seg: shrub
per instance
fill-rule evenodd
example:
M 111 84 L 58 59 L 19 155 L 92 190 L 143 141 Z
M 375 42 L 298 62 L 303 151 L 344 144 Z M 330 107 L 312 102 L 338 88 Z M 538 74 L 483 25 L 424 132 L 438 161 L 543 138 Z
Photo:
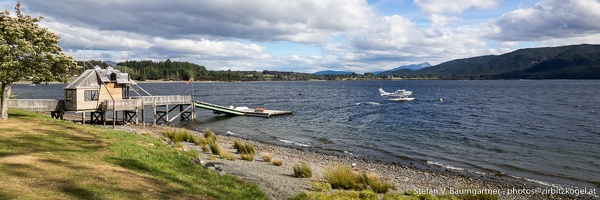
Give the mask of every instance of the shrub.
M 262 156 L 261 155 L 263 161 L 267 162 L 271 162 L 272 158 L 273 155 L 270 153 L 263 153 Z
M 331 185 L 329 183 L 321 182 L 312 182 L 311 185 L 311 191 L 318 192 L 327 192 L 331 190 Z
M 275 165 L 278 166 L 282 166 L 283 162 L 283 160 L 279 159 L 275 159 L 271 162 Z
M 300 178 L 308 178 L 312 177 L 312 170 L 308 164 L 304 162 L 300 163 L 293 166 L 294 175 Z
M 252 154 L 241 154 L 241 159 L 244 160 L 249 161 L 253 161 L 254 159 L 254 155 Z
M 337 166 L 335 167 L 326 169 L 325 174 L 325 178 L 328 183 L 330 183 L 333 189 L 358 189 L 359 187 L 359 175 L 350 169 L 350 167 L 346 166 Z

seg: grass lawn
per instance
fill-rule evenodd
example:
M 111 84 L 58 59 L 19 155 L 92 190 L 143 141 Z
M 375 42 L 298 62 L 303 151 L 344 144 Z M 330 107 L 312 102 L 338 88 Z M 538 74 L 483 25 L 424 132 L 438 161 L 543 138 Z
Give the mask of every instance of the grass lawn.
M 25 199 L 265 199 L 265 195 L 256 185 L 231 176 L 221 176 L 198 165 L 191 165 L 190 160 L 194 157 L 194 152 L 182 152 L 168 146 L 155 137 L 138 135 L 122 131 L 87 125 L 78 125 L 71 122 L 53 119 L 45 115 L 10 109 L 8 120 L 0 121 L 0 181 L 0 199 L 10 199 L 14 198 Z

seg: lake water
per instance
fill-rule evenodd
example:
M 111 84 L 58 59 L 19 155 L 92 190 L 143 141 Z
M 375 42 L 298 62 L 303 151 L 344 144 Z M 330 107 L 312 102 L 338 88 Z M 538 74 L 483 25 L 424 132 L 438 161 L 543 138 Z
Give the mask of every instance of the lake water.
M 269 118 L 241 117 L 221 117 L 205 110 L 199 110 L 197 123 L 183 122 L 178 125 L 193 129 L 210 128 L 222 134 L 235 134 L 270 143 L 294 146 L 332 153 L 393 162 L 424 167 L 440 167 L 477 174 L 499 175 L 537 183 L 556 186 L 598 188 L 600 184 L 600 80 L 492 80 L 488 81 L 355 81 L 195 83 L 188 85 L 181 83 L 140 83 L 141 87 L 154 95 L 193 95 L 193 99 L 226 106 L 264 107 L 270 109 L 294 111 L 294 115 Z M 63 98 L 62 84 L 31 87 L 24 85 L 15 85 L 13 91 L 20 98 Z M 409 102 L 392 102 L 379 97 L 378 87 L 390 92 L 400 89 L 412 90 L 416 100 Z

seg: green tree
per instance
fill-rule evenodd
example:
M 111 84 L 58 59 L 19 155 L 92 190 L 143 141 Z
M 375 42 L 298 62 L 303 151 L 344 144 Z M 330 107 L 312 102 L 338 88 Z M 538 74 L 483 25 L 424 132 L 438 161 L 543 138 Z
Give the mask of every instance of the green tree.
M 15 7 L 16 17 L 11 16 L 8 9 L 0 13 L 0 81 L 2 84 L 2 101 L 0 119 L 8 119 L 8 100 L 11 95 L 11 92 L 13 83 L 21 80 L 26 76 L 31 76 L 33 82 L 66 81 L 64 75 L 68 73 L 70 69 L 78 67 L 71 57 L 63 54 L 62 49 L 59 45 L 59 36 L 38 25 L 42 17 L 37 18 L 27 15 L 21 13 L 19 0 Z

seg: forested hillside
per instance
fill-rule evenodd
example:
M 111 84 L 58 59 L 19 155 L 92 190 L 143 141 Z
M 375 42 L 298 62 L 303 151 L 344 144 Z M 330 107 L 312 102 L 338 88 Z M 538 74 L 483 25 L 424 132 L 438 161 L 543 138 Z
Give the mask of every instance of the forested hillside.
M 600 45 L 590 45 L 584 44 L 567 46 L 523 49 L 500 55 L 492 55 L 461 59 L 453 60 L 434 66 L 415 71 L 401 71 L 393 75 L 396 76 L 406 76 L 435 77 L 443 79 L 462 79 L 466 78 L 475 79 L 595 79 L 600 78 Z
M 203 66 L 188 62 L 172 61 L 168 59 L 165 61 L 129 61 L 119 62 L 115 68 L 123 72 L 129 73 L 131 79 L 143 81 L 150 80 L 185 81 L 191 78 L 198 81 L 258 81 L 281 80 L 292 80 L 329 79 L 331 80 L 338 77 L 326 76 L 318 76 L 306 73 L 271 71 L 266 70 L 260 71 L 236 71 L 228 70 L 222 71 L 208 70 Z M 85 67 L 79 72 L 72 74 L 80 74 L 83 70 L 92 68 L 96 65 L 105 68 L 110 65 L 105 62 L 93 60 L 85 62 Z M 83 62 L 79 61 L 78 66 L 84 66 Z

